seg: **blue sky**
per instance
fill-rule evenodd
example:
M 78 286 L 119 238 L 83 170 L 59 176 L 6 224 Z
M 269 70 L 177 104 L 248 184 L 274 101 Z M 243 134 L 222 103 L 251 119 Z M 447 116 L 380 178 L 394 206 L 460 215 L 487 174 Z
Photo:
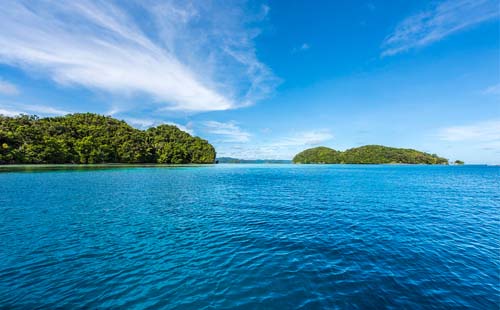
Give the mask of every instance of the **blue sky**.
M 182 129 L 207 139 L 217 147 L 218 155 L 251 159 L 255 158 L 288 159 L 305 148 L 323 145 L 341 150 L 367 144 L 409 147 L 472 163 L 500 163 L 500 8 L 497 0 L 389 1 L 266 1 L 130 1 L 8 1 L 0 6 L 0 114 L 9 115 L 23 113 L 51 116 L 79 112 L 96 112 L 125 120 L 139 129 L 164 123 L 176 124 Z

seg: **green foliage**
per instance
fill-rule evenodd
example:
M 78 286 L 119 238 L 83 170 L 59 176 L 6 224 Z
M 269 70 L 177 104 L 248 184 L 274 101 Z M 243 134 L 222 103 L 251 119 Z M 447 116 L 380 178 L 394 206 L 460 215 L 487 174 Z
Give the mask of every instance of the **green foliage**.
M 205 140 L 190 135 L 171 125 L 163 125 L 143 131 L 133 128 L 124 122 L 108 117 L 90 113 L 74 114 L 61 117 L 39 118 L 35 116 L 22 115 L 15 117 L 8 117 L 0 115 L 0 164 L 76 163 L 81 164 L 108 163 L 161 163 L 174 164 L 197 163 L 213 163 L 215 159 L 215 149 Z
M 318 163 L 326 164 L 327 163 L 342 163 L 343 161 L 341 152 L 325 147 L 318 147 L 314 148 L 308 149 L 296 155 L 293 159 L 293 163 L 301 163 L 305 164 Z
M 456 165 L 464 165 L 464 161 L 459 160 L 455 160 L 454 163 Z
M 430 154 L 411 149 L 394 148 L 377 145 L 369 145 L 350 149 L 343 152 L 334 150 L 326 147 L 319 147 L 308 149 L 298 154 L 294 157 L 293 162 L 307 164 L 315 163 L 334 164 L 387 164 L 392 163 L 415 164 L 448 164 L 448 160 L 440 157 L 434 154 Z

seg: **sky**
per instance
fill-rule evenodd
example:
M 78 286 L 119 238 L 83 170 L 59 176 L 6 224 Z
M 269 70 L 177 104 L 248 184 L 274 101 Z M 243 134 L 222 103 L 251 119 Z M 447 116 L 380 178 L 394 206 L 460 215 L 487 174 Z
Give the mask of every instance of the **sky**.
M 91 112 L 113 116 L 141 129 L 162 124 L 174 124 L 183 130 L 206 139 L 214 145 L 219 155 L 247 159 L 291 159 L 298 151 L 321 145 L 340 150 L 370 144 L 412 148 L 471 163 L 500 164 L 500 4 L 498 0 L 386 1 L 351 0 L 339 1 L 174 1 L 164 0 L 82 1 L 3 1 L 0 7 L 0 114 L 11 116 L 23 113 L 46 117 L 82 112 Z

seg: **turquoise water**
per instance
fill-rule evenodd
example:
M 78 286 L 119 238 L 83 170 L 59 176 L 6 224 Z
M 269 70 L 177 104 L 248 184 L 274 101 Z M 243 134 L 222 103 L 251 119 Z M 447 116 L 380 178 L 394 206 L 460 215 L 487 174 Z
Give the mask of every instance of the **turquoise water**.
M 451 308 L 498 309 L 500 302 L 500 167 L 466 166 L 234 165 L 218 165 L 202 167 L 120 167 L 72 170 L 13 171 L 0 173 L 0 308 L 72 308 L 76 307 L 95 308 L 240 309 L 407 308 Z

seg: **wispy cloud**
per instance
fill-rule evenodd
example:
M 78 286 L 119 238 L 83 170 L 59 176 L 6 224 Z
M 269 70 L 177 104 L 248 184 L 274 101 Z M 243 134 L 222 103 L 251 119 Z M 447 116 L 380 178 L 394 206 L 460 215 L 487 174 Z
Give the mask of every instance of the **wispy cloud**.
M 122 118 L 119 119 L 122 119 L 127 123 L 132 126 L 137 127 L 142 129 L 151 127 L 156 125 L 160 123 L 159 121 L 153 119 L 141 118 L 126 117 Z
M 199 2 L 147 1 L 135 4 L 134 8 L 139 14 L 128 14 L 124 2 L 100 1 L 76 1 L 67 2 L 7 1 L 0 6 L 0 62 L 20 67 L 29 72 L 42 73 L 61 85 L 74 85 L 108 92 L 119 96 L 141 94 L 149 95 L 160 107 L 172 110 L 187 111 L 203 111 L 224 110 L 251 104 L 264 97 L 274 89 L 277 81 L 271 70 L 258 60 L 253 42 L 260 30 L 254 26 L 262 17 L 262 9 L 267 14 L 268 9 L 263 8 L 258 12 L 250 13 L 244 5 L 225 6 L 207 1 Z
M 164 124 L 173 125 L 179 128 L 179 129 L 192 135 L 194 135 L 196 134 L 193 128 L 192 129 L 192 124 L 193 123 L 189 122 L 185 125 L 180 124 L 173 122 L 167 122 Z
M 251 136 L 250 133 L 243 130 L 238 126 L 236 122 L 232 121 L 228 122 L 206 121 L 204 123 L 205 131 L 208 133 L 221 136 L 222 138 L 219 142 L 232 143 L 243 143 L 248 142 Z
M 120 119 L 122 119 L 130 125 L 137 128 L 142 129 L 146 129 L 154 126 L 158 126 L 163 124 L 176 126 L 179 129 L 192 135 L 194 135 L 194 131 L 190 126 L 190 124 L 186 125 L 179 124 L 174 122 L 167 122 L 160 120 L 148 118 L 141 118 L 125 117 L 121 117 L 123 118 L 117 117 Z
M 468 125 L 456 126 L 441 129 L 438 135 L 441 140 L 455 142 L 463 141 L 484 142 L 500 142 L 500 120 L 489 120 L 491 121 L 486 121 Z
M 0 78 L 0 94 L 9 95 L 16 95 L 20 93 L 18 87 L 15 85 L 11 83 Z
M 375 4 L 374 4 L 370 2 L 368 3 L 366 3 L 365 6 L 369 11 L 375 11 L 376 9 L 376 8 Z
M 270 145 L 272 146 L 278 147 L 297 146 L 315 146 L 333 139 L 334 135 L 328 130 L 315 130 L 309 131 L 301 132 L 291 136 L 280 139 L 281 140 Z
M 226 156 L 247 159 L 290 159 L 297 153 L 307 148 L 317 146 L 326 143 L 334 138 L 333 134 L 328 130 L 313 130 L 309 131 L 299 132 L 292 135 L 279 137 L 268 140 L 263 137 L 258 141 L 252 141 L 252 143 L 244 143 L 248 141 L 236 141 L 237 143 L 218 143 L 217 148 L 219 156 Z
M 308 43 L 304 43 L 298 47 L 294 47 L 292 50 L 292 53 L 296 53 L 306 51 L 310 49 L 310 45 Z
M 482 93 L 487 95 L 490 94 L 500 95 L 500 82 L 499 84 L 493 85 L 484 89 Z
M 21 114 L 26 114 L 42 116 L 56 116 L 70 114 L 71 112 L 52 107 L 51 106 L 39 105 L 26 104 L 18 103 L 4 103 L 0 102 L 0 114 L 8 116 L 15 116 Z
M 383 43 L 383 49 L 382 56 L 391 56 L 415 48 L 422 47 L 439 40 L 449 35 L 468 27 L 499 17 L 500 13 L 499 5 L 497 0 L 446 0 L 428 10 L 409 17 L 404 20 L 396 27 L 395 31 L 388 36 Z
M 70 114 L 71 112 L 55 108 L 50 106 L 36 105 L 17 105 L 20 107 L 26 110 L 31 114 L 48 115 L 63 115 Z
M 2 108 L 0 106 L 0 115 L 8 116 L 10 117 L 17 116 L 21 114 L 26 114 L 25 112 L 21 111 L 8 109 Z

